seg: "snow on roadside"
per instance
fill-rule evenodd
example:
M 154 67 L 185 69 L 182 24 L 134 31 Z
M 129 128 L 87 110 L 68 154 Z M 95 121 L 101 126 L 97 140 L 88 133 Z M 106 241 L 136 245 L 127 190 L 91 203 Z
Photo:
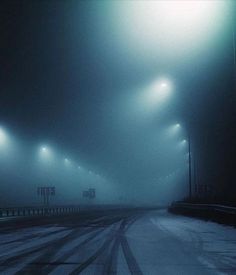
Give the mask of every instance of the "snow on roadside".
M 209 266 L 212 264 L 220 267 L 224 269 L 231 268 L 235 269 L 236 273 L 236 228 L 230 226 L 218 224 L 217 223 L 188 217 L 170 214 L 163 210 L 158 216 L 158 218 L 151 218 L 152 223 L 158 226 L 160 229 L 168 231 L 182 241 L 186 242 L 190 242 L 198 250 L 202 251 L 203 255 L 198 258 L 202 262 L 207 262 Z

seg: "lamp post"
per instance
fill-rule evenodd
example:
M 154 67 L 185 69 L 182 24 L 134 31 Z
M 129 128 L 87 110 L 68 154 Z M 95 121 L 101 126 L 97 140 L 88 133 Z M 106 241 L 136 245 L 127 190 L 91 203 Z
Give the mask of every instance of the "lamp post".
M 183 141 L 184 144 L 188 143 L 188 196 L 190 200 L 192 197 L 192 153 L 191 138 L 189 130 L 187 132 L 188 138 L 184 140 Z M 176 124 L 176 126 L 180 125 L 181 124 Z
M 189 176 L 188 174 L 189 178 L 188 182 L 189 184 L 189 199 L 193 198 L 192 197 L 192 184 L 191 180 L 192 182 L 191 171 L 192 170 L 191 163 L 191 145 L 190 134 L 188 134 L 188 147 L 189 155 L 188 153 L 189 157 L 188 159 L 189 163 Z

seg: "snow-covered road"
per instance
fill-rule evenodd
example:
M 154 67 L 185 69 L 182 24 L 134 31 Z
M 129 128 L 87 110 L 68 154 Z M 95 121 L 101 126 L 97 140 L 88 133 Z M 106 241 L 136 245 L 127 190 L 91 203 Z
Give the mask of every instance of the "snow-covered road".
M 168 213 L 164 210 L 154 211 L 126 211 L 122 210 L 108 213 L 101 212 L 96 215 L 86 215 L 82 217 L 59 217 L 51 221 L 34 224 L 29 223 L 24 226 L 2 226 L 0 232 L 0 274 L 111 274 L 118 274 L 122 275 L 129 274 L 166 275 L 223 274 L 236 274 L 236 229 L 232 227 L 181 216 L 176 216 Z

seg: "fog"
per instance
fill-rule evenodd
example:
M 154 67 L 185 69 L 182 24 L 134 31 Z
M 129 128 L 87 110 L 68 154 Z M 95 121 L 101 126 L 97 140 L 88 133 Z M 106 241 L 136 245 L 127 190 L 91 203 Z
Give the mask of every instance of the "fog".
M 2 182 L 1 187 L 1 206 L 30 205 L 43 205 L 43 198 L 37 195 L 37 187 L 55 187 L 56 191 L 56 195 L 50 198 L 50 204 L 113 204 L 126 204 L 130 205 L 149 204 L 165 204 L 173 198 L 173 192 L 175 198 L 182 195 L 186 187 L 186 171 L 187 165 L 185 144 L 172 143 L 178 136 L 175 128 L 180 128 L 180 125 L 173 125 L 170 129 L 155 141 L 157 145 L 153 155 L 157 154 L 162 159 L 160 168 L 163 174 L 158 173 L 143 176 L 140 183 L 134 175 L 133 183 L 131 174 L 130 185 L 123 184 L 104 177 L 97 172 L 92 171 L 85 167 L 81 159 L 78 163 L 65 154 L 62 149 L 57 148 L 55 144 L 36 144 L 36 141 L 16 136 L 14 132 L 5 127 L 0 127 L 1 139 L 1 162 L 0 169 Z M 90 188 L 96 188 L 96 198 L 93 200 L 82 196 L 84 191 Z M 169 140 L 169 144 L 164 146 L 157 143 L 163 143 L 165 138 Z M 145 166 L 141 163 L 140 167 L 145 168 Z
M 41 197 L 37 195 L 37 187 L 56 187 L 56 195 L 51 197 L 50 204 L 118 204 L 141 205 L 165 205 L 175 200 L 183 199 L 189 195 L 189 165 L 191 165 L 192 193 L 196 197 L 196 186 L 206 186 L 211 192 L 200 196 L 221 196 L 223 189 L 228 197 L 233 196 L 230 187 L 235 179 L 233 172 L 236 157 L 230 158 L 235 142 L 233 133 L 235 126 L 235 48 L 232 43 L 232 35 L 236 27 L 232 1 L 200 1 L 25 1 L 22 5 L 16 1 L 11 5 L 6 1 L 2 15 L 3 27 L 1 31 L 3 40 L 1 69 L 4 73 L 0 106 L 1 117 L 0 124 L 0 206 L 43 204 Z M 96 188 L 96 198 L 83 197 L 83 191 Z

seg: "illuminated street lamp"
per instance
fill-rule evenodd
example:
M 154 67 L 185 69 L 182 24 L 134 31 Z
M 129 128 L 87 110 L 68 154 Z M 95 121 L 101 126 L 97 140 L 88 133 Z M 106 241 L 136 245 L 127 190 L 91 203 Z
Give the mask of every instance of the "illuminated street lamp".
M 164 100 L 168 98 L 172 90 L 172 86 L 170 81 L 168 79 L 164 80 L 163 79 L 159 79 L 157 80 L 151 84 L 150 91 L 154 100 L 156 100 L 158 102 L 163 102 Z
M 187 143 L 186 139 L 185 139 L 181 141 L 181 144 L 186 144 Z
M 6 131 L 1 127 L 0 128 L 0 146 L 3 146 L 7 144 L 7 141 L 8 139 Z
M 47 162 L 52 160 L 52 153 L 51 149 L 47 146 L 44 145 L 40 147 L 39 150 L 39 156 L 41 160 L 41 161 L 45 161 Z
M 64 162 L 67 166 L 70 162 L 68 158 L 65 158 L 64 161 Z
M 167 86 L 167 85 L 164 81 L 162 84 L 161 82 L 161 87 L 164 88 L 168 87 Z
M 189 133 L 188 140 L 188 144 L 189 158 L 188 157 L 189 163 L 189 197 L 191 200 L 192 196 L 192 188 L 191 177 L 192 179 L 191 174 L 191 144 L 190 139 L 190 135 Z
M 191 169 L 192 170 L 191 164 L 192 160 L 191 149 L 191 145 L 190 134 L 188 134 L 188 163 L 189 171 L 188 175 L 189 181 L 188 179 L 189 189 L 189 197 L 191 200 L 192 196 L 192 178 L 191 171 L 192 173 Z M 187 140 L 185 139 L 180 143 L 185 144 L 187 143 Z
M 171 95 L 173 88 L 173 86 L 171 82 L 168 78 L 157 78 L 148 85 L 145 88 L 142 95 L 141 101 L 142 105 L 145 103 L 149 111 L 151 107 L 154 111 L 162 107 L 168 100 Z
M 45 156 L 49 154 L 49 150 L 46 146 L 42 146 L 40 149 L 40 153 Z
M 144 57 L 152 58 L 158 54 L 161 58 L 165 57 L 182 58 L 188 58 L 190 53 L 206 48 L 206 46 L 211 47 L 212 43 L 217 39 L 216 34 L 222 31 L 227 22 L 226 18 L 229 10 L 231 1 L 223 0 L 157 0 L 152 0 L 144 1 L 113 1 L 115 6 L 114 10 L 126 20 L 116 22 L 119 31 L 124 35 L 128 45 L 132 46 L 132 50 L 141 51 Z
M 50 151 L 48 147 L 46 146 L 41 146 L 40 148 L 40 152 L 45 155 L 48 154 L 49 154 Z

